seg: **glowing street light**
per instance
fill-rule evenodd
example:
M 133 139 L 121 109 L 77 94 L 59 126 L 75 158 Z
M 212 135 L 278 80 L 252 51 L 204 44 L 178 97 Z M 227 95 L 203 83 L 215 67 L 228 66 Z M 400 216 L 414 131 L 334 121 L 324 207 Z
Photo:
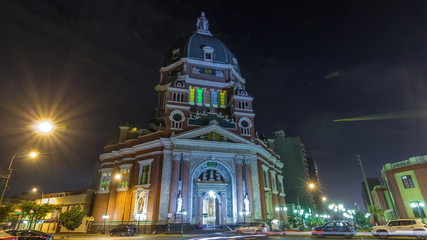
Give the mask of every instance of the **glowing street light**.
M 9 187 L 8 184 L 12 174 L 12 166 L 15 159 L 15 158 L 22 157 L 27 157 L 34 158 L 38 156 L 38 153 L 33 151 L 27 154 L 17 153 L 14 154 L 11 159 L 9 164 L 9 168 L 7 170 L 7 174 L 5 178 L 6 180 L 3 189 L 0 199 L 0 204 L 1 206 L 6 190 Z
M 322 201 L 325 202 L 327 201 L 327 198 L 326 197 L 322 197 Z
M 315 189 L 316 186 L 315 183 L 311 182 L 309 183 L 308 184 L 308 188 L 311 190 Z
M 43 120 L 38 122 L 35 124 L 35 130 L 40 133 L 43 134 L 47 134 L 51 133 L 54 129 L 55 127 L 53 123 L 51 121 L 47 120 Z

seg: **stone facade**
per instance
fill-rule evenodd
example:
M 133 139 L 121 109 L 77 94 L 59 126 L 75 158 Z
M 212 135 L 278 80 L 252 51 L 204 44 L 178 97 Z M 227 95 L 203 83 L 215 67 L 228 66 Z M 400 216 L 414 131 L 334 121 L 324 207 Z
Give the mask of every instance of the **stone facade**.
M 110 226 L 124 221 L 149 222 L 150 226 L 171 223 L 181 223 L 215 225 L 232 225 L 243 221 L 260 222 L 282 217 L 274 208 L 285 205 L 282 170 L 283 166 L 278 156 L 261 140 L 256 137 L 254 125 L 253 99 L 245 90 L 245 80 L 242 76 L 236 59 L 223 43 L 213 37 L 209 31 L 206 17 L 202 15 L 198 20 L 197 29 L 192 35 L 176 43 L 167 56 L 164 67 L 160 69 L 160 83 L 154 88 L 158 93 L 158 103 L 156 115 L 149 125 L 150 129 L 139 130 L 124 126 L 120 126 L 120 136 L 117 144 L 106 146 L 100 157 L 100 180 L 94 206 L 94 224 Z M 115 173 L 121 173 L 121 179 L 114 180 Z

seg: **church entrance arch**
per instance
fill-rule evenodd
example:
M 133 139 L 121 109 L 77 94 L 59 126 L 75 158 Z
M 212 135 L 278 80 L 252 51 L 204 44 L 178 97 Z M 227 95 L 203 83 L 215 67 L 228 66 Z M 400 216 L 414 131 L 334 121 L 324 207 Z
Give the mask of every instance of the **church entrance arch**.
M 193 222 L 208 225 L 221 225 L 226 224 L 227 219 L 233 219 L 233 179 L 229 169 L 222 163 L 218 161 L 205 161 L 195 168 L 192 175 L 192 211 L 191 211 Z

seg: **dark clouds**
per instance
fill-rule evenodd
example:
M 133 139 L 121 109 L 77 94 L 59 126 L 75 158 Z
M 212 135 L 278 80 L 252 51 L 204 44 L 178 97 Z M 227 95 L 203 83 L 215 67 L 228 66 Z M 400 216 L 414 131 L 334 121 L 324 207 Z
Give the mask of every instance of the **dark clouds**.
M 361 203 L 360 188 L 361 174 L 353 159 L 355 154 L 361 154 L 368 177 L 379 176 L 381 164 L 404 160 L 412 156 L 425 155 L 426 136 L 425 115 L 386 120 L 351 122 L 331 122 L 338 119 L 394 112 L 422 111 L 426 104 L 426 45 L 427 31 L 424 24 L 427 20 L 426 3 L 422 1 L 276 1 L 253 4 L 237 1 L 78 1 L 21 0 L 0 2 L 0 34 L 1 128 L 0 153 L 2 165 L 7 164 L 8 158 L 23 145 L 42 145 L 47 154 L 38 165 L 29 165 L 17 160 L 10 193 L 25 191 L 37 184 L 48 192 L 89 187 L 94 166 L 105 143 L 117 133 L 117 126 L 128 122 L 142 128 L 153 115 L 157 99 L 154 89 L 165 54 L 175 41 L 191 33 L 201 11 L 205 11 L 214 36 L 224 41 L 238 59 L 250 93 L 255 97 L 256 129 L 268 135 L 275 130 L 284 129 L 288 136 L 300 136 L 310 155 L 317 159 L 324 188 L 330 199 Z M 32 117 L 54 107 L 65 128 L 58 133 L 59 140 L 43 146 L 42 141 L 34 141 L 26 128 Z M 327 75 L 336 71 L 341 73 L 332 78 L 324 79 Z

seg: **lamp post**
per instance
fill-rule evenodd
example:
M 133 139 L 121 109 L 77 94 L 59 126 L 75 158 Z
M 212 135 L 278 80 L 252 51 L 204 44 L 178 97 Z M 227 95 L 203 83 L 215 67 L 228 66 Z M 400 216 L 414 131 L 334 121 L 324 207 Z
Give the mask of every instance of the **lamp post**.
M 41 194 L 41 199 L 40 204 L 43 204 L 44 194 L 43 190 L 42 192 L 41 190 L 42 196 Z M 31 189 L 33 190 L 32 191 L 33 193 L 37 193 L 38 191 L 39 190 L 35 187 Z
M 284 219 L 283 214 L 284 216 L 283 211 L 287 212 L 285 211 L 287 211 L 287 207 L 286 207 L 278 206 L 280 207 L 276 207 L 276 211 L 278 211 L 281 217 L 281 230 L 284 230 Z
M 113 183 L 111 178 L 110 183 L 110 185 L 109 190 L 107 202 L 105 213 L 102 217 L 104 219 L 103 226 L 102 234 L 106 234 L 105 233 L 106 222 L 109 217 L 108 212 L 109 204 L 111 193 L 111 192 L 113 189 Z M 116 180 L 120 180 L 122 176 L 120 175 L 122 174 L 118 173 L 114 175 L 114 177 Z
M 183 208 L 180 212 L 181 216 L 181 235 L 183 235 L 183 220 L 185 215 L 187 215 L 187 213 Z
M 5 176 L 3 176 L 6 180 L 3 189 L 0 199 L 0 205 L 2 204 L 5 193 L 9 186 L 8 184 L 12 174 L 12 166 L 15 159 L 15 158 L 24 157 L 36 158 L 38 155 L 38 153 L 33 151 L 28 154 L 16 153 L 13 155 L 10 161 L 9 166 L 7 170 L 7 172 Z
M 364 170 L 362 163 L 362 161 L 360 155 L 355 155 L 356 160 L 356 164 L 360 166 L 361 171 L 363 179 L 365 183 L 365 186 L 367 193 L 369 201 L 369 205 L 373 205 L 373 201 L 371 195 L 368 182 L 367 181 Z
M 250 214 L 250 212 L 248 210 L 244 209 L 240 212 L 240 215 L 244 216 L 243 217 L 243 221 L 244 219 L 243 224 L 245 224 L 246 218 L 246 216 Z

